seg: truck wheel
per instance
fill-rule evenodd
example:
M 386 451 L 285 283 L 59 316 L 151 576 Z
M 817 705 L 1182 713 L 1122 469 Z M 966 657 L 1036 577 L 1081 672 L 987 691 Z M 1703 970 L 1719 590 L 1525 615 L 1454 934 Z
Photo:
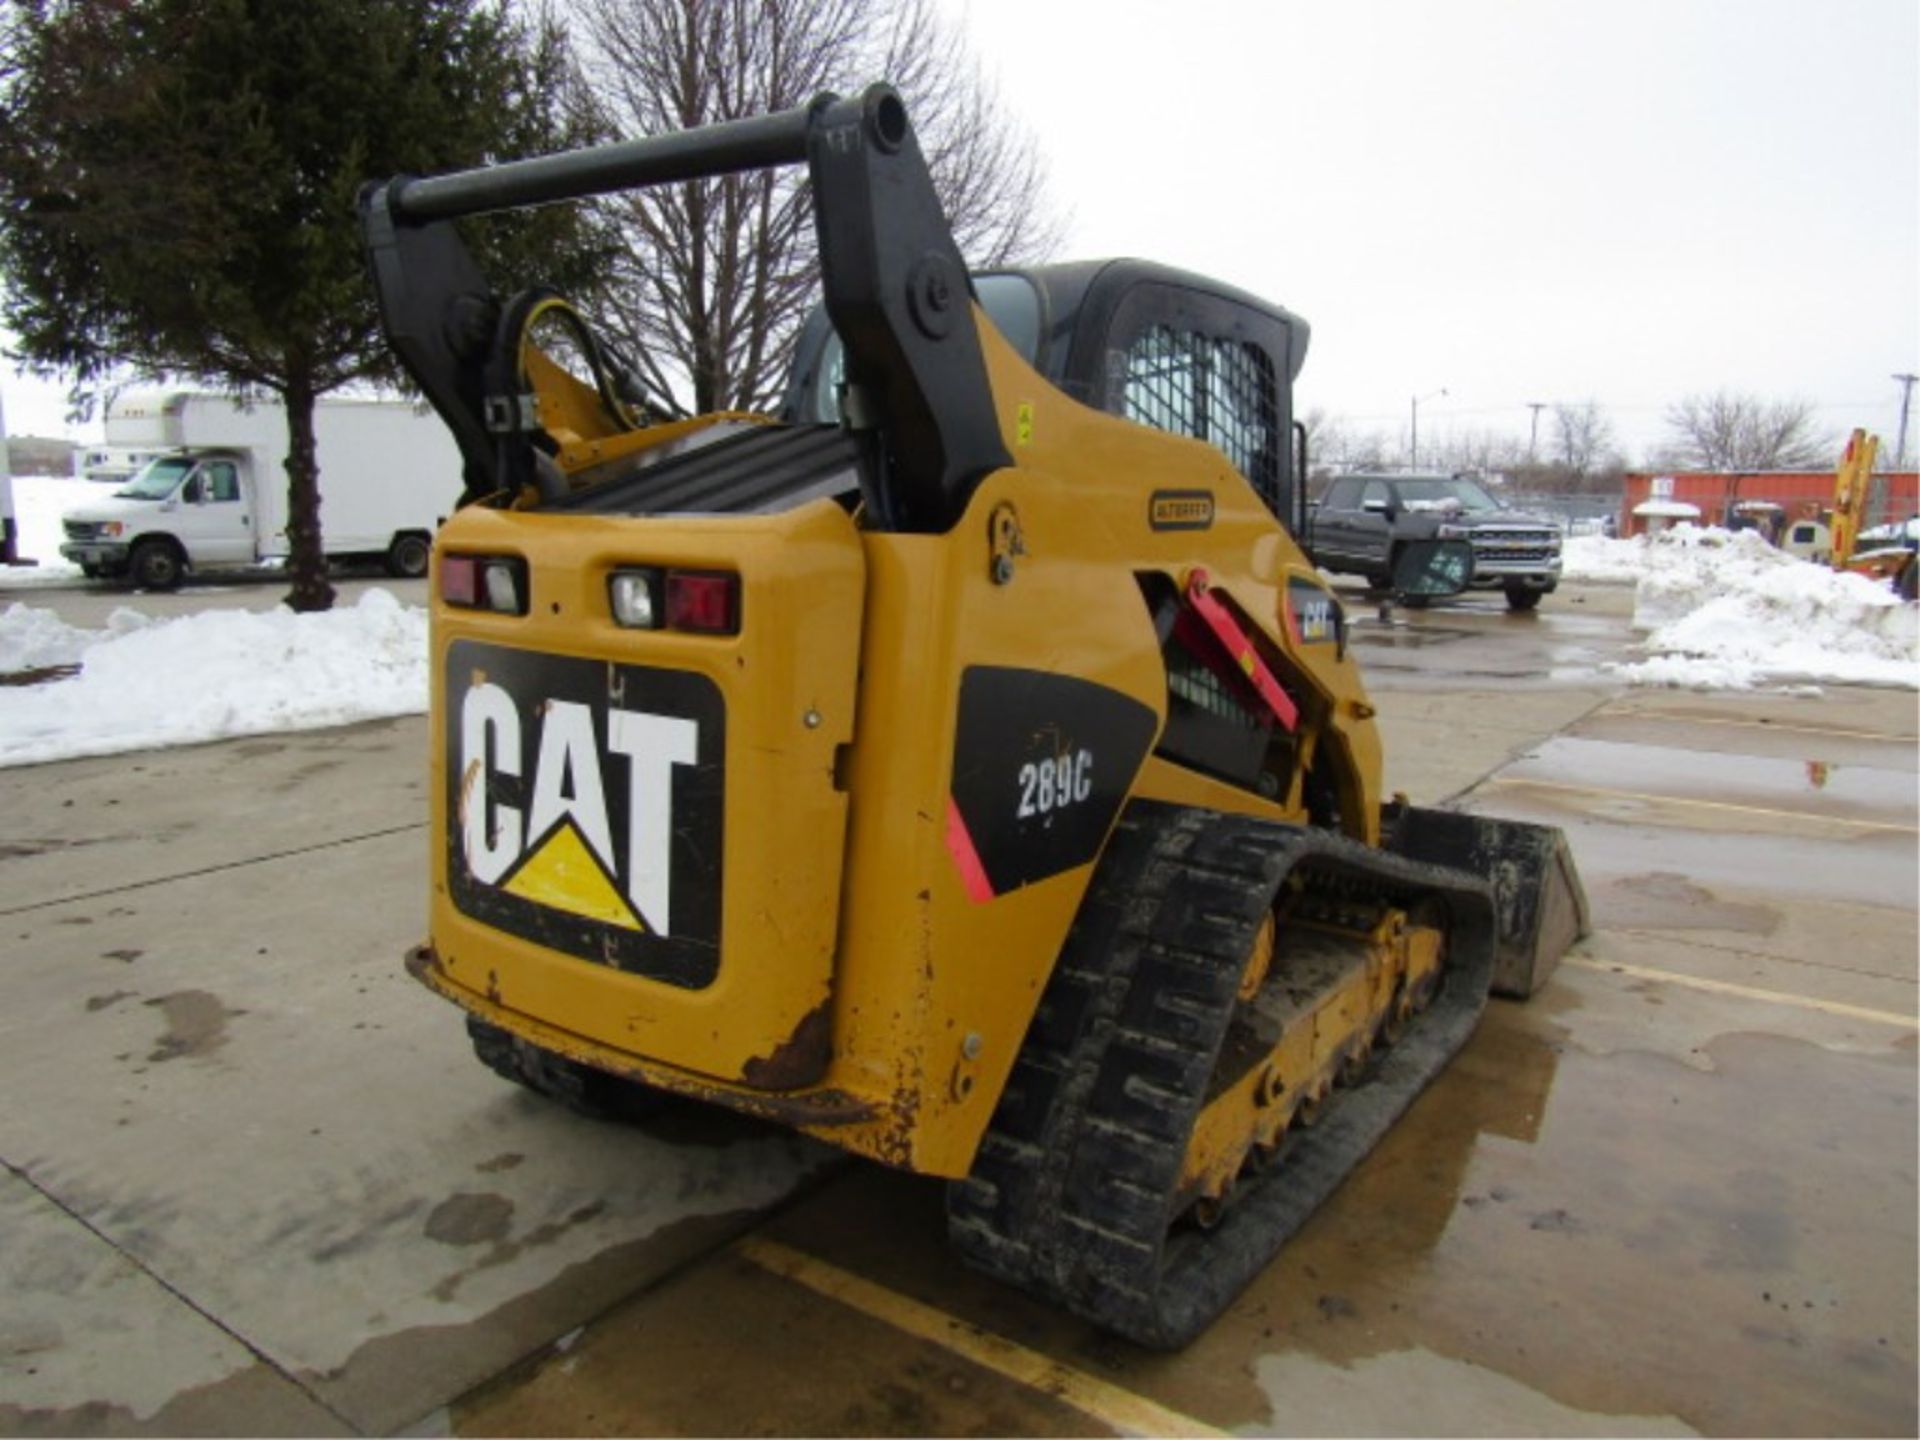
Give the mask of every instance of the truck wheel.
M 104 573 L 103 567 L 96 563 L 82 563 L 80 567 L 83 577 L 90 580 L 100 579 Z
M 428 572 L 430 557 L 430 540 L 426 536 L 415 533 L 397 535 L 386 554 L 385 565 L 391 575 L 398 578 L 420 578 Z
M 185 574 L 184 557 L 175 543 L 169 540 L 149 538 L 138 542 L 132 550 L 129 563 L 129 573 L 138 587 L 167 592 L 179 587 Z
M 1545 592 L 1533 588 L 1521 586 L 1509 586 L 1504 589 L 1508 608 L 1516 612 L 1525 612 L 1535 610 Z

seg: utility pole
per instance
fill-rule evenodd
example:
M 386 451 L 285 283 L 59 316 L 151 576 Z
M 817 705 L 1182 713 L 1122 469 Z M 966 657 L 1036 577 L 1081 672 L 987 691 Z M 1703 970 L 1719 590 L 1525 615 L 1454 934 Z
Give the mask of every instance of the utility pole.
M 1537 437 L 1537 431 L 1539 415 L 1542 409 L 1546 408 L 1546 402 L 1526 402 L 1531 412 L 1528 462 L 1530 466 L 1536 463 Z
M 1906 441 L 1908 429 L 1909 407 L 1913 387 L 1920 376 L 1912 373 L 1901 373 L 1891 376 L 1903 386 L 1893 469 L 1902 470 L 1906 469 Z
M 1422 400 L 1446 396 L 1449 392 L 1444 387 L 1424 396 L 1415 395 L 1411 400 L 1410 436 L 1408 470 L 1418 471 L 1417 449 L 1418 407 Z

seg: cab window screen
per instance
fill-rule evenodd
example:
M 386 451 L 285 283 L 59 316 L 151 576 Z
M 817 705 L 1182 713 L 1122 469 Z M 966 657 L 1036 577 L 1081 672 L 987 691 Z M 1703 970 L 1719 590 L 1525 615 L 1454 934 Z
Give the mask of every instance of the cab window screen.
M 1166 431 L 1204 440 L 1216 446 L 1271 504 L 1277 499 L 1279 449 L 1274 376 L 1271 360 L 1260 346 L 1157 324 L 1141 331 L 1126 352 L 1120 411 L 1126 418 Z

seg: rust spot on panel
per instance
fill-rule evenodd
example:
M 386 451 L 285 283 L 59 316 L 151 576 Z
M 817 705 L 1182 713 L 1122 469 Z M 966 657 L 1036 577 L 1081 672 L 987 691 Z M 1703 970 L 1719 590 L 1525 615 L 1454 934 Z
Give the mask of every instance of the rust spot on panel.
M 405 968 L 410 975 L 425 982 L 429 975 L 437 977 L 443 973 L 440 959 L 434 947 L 428 944 L 421 944 L 409 950 L 405 958 Z
M 903 1169 L 912 1169 L 912 1140 L 923 1098 L 918 1087 L 904 1085 L 897 1088 L 888 1107 L 888 1129 L 878 1137 L 873 1154 L 880 1162 Z
M 747 1085 L 764 1090 L 791 1091 L 817 1082 L 825 1072 L 831 1056 L 831 1027 L 830 998 L 824 998 L 802 1018 L 789 1037 L 774 1048 L 768 1055 L 749 1059 L 742 1068 L 742 1079 Z

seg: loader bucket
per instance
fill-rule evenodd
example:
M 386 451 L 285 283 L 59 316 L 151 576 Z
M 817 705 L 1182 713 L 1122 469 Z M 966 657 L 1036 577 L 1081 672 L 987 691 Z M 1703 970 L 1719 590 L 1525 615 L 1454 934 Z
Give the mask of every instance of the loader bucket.
M 1496 901 L 1498 938 L 1491 985 L 1494 994 L 1515 999 L 1527 999 L 1545 984 L 1565 951 L 1590 931 L 1587 900 L 1563 832 L 1556 827 L 1447 810 L 1408 806 L 1386 816 L 1390 850 L 1408 858 L 1473 873 L 1492 884 Z

